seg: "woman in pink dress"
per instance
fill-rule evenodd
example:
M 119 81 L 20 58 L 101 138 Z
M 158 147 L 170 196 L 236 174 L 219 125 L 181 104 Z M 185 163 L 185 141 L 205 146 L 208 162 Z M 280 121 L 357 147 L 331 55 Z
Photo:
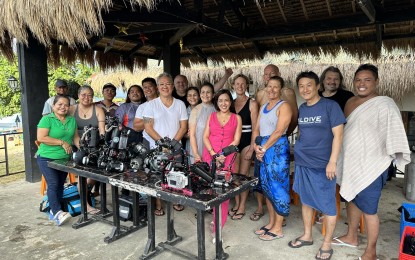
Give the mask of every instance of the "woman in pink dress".
M 239 115 L 235 114 L 234 103 L 232 96 L 229 90 L 220 90 L 215 96 L 213 102 L 215 108 L 217 112 L 214 112 L 209 116 L 203 137 L 204 147 L 202 155 L 202 160 L 210 164 L 213 156 L 221 152 L 223 148 L 232 145 L 237 146 L 240 141 L 242 130 L 242 121 Z M 232 171 L 234 164 L 232 161 L 234 154 L 226 156 L 220 155 L 217 159 L 217 163 L 223 164 L 225 169 L 229 169 Z M 222 216 L 222 229 L 226 221 L 229 203 L 229 199 L 223 203 L 221 208 Z M 214 212 L 213 219 L 215 219 L 215 210 Z M 214 224 L 213 231 L 215 230 L 215 222 Z

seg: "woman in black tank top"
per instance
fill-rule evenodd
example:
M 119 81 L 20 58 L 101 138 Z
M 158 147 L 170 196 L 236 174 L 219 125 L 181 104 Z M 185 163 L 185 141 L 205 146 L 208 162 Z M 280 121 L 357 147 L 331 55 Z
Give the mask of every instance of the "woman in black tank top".
M 241 116 L 242 122 L 242 134 L 238 148 L 239 152 L 236 159 L 235 172 L 248 176 L 254 150 L 254 141 L 252 138 L 252 127 L 256 124 L 258 113 L 258 105 L 256 101 L 246 96 L 246 92 L 248 89 L 249 81 L 248 77 L 242 74 L 239 74 L 234 77 L 233 88 L 237 95 L 235 102 L 236 113 Z M 242 219 L 245 214 L 245 205 L 249 191 L 246 191 L 235 197 L 235 205 L 228 213 L 234 221 Z
M 105 134 L 105 114 L 102 108 L 95 106 L 93 102 L 94 92 L 90 86 L 84 85 L 78 91 L 78 98 L 79 96 L 78 104 L 71 107 L 70 110 L 70 114 L 74 116 L 77 124 L 79 134 L 81 139 L 84 130 L 84 126 L 88 126 L 90 125 L 98 128 L 100 136 Z M 93 208 L 87 203 L 87 211 L 90 213 L 94 213 L 99 210 Z M 91 179 L 87 179 L 87 184 L 92 186 L 97 182 Z

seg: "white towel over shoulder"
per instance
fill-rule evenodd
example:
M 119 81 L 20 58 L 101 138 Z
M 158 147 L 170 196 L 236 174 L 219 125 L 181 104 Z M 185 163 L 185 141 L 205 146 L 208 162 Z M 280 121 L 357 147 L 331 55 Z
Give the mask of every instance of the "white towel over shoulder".
M 359 106 L 348 116 L 344 131 L 342 150 L 338 160 L 337 171 L 337 183 L 341 186 L 340 193 L 345 200 L 350 201 L 354 199 L 356 195 L 368 186 L 387 169 L 393 159 L 395 159 L 397 164 L 404 166 L 410 162 L 410 152 L 406 134 L 404 128 L 399 110 L 395 103 L 391 98 L 383 96 L 379 96 L 374 98 L 370 99 Z

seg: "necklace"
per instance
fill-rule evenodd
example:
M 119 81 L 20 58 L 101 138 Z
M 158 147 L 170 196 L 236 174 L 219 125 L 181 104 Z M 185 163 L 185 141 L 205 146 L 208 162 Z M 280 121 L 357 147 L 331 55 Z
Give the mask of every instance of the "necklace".
M 86 111 L 86 113 L 83 109 L 82 110 L 80 106 L 79 109 L 83 115 L 85 119 L 88 112 L 89 114 L 89 112 L 91 109 L 91 108 Z
M 230 114 L 226 113 L 228 114 L 217 114 L 218 121 L 220 122 L 222 127 L 226 124 L 224 123 L 228 123 L 226 122 L 229 121 L 230 117 Z

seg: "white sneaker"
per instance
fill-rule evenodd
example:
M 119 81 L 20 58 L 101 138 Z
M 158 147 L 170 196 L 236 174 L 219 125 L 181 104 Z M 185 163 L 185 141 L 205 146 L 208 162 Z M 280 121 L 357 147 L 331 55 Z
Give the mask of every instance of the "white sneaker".
M 54 219 L 57 225 L 60 226 L 68 221 L 71 217 L 71 216 L 68 212 L 64 212 L 61 210 L 55 214 Z

